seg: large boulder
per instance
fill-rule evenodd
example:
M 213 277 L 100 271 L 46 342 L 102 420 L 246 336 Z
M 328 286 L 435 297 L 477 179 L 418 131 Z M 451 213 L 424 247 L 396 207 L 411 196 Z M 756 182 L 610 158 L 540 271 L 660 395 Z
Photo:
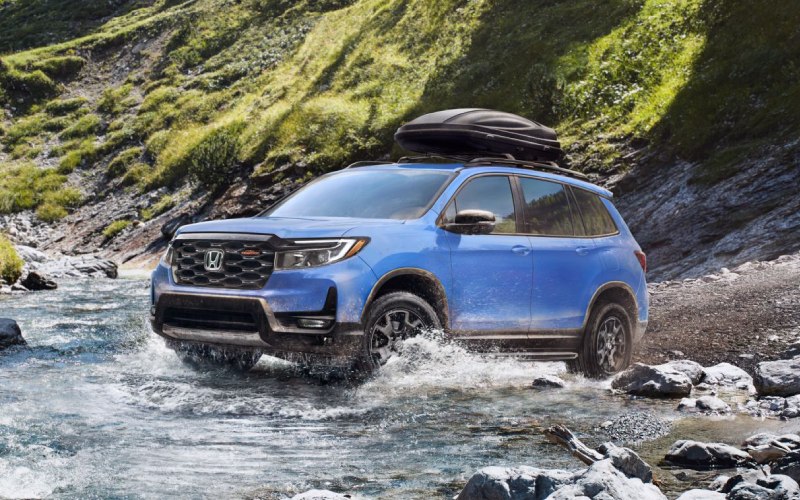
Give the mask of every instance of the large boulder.
M 704 367 L 695 361 L 685 360 L 676 360 L 670 361 L 661 365 L 656 365 L 659 367 L 668 368 L 684 374 L 690 379 L 693 385 L 696 385 L 702 381 Z
M 754 384 L 759 395 L 774 395 L 787 397 L 800 394 L 800 358 L 788 359 L 758 363 L 754 379 Z
M 755 462 L 749 454 L 735 447 L 721 443 L 707 443 L 689 440 L 679 440 L 674 443 L 666 455 L 665 460 L 673 464 L 695 469 L 704 470 L 716 468 L 729 468 L 753 465 Z
M 610 459 L 613 466 L 628 477 L 633 478 L 637 478 L 646 483 L 652 482 L 653 477 L 652 468 L 636 453 L 628 448 L 620 447 L 610 442 L 606 442 L 597 449 L 607 458 Z
M 573 476 L 571 483 L 555 491 L 547 500 L 562 500 L 582 498 L 625 500 L 666 500 L 666 496 L 654 485 L 645 483 L 637 478 L 630 478 L 613 466 L 611 460 L 607 459 L 593 463 L 588 469 Z
M 20 282 L 25 288 L 32 291 L 45 290 L 53 290 L 57 288 L 57 284 L 51 279 L 42 273 L 35 271 L 30 271 Z
M 16 345 L 24 345 L 27 343 L 22 336 L 21 330 L 17 323 L 13 319 L 0 318 L 0 350 Z
M 771 469 L 773 473 L 787 476 L 796 481 L 800 481 L 800 451 L 793 451 L 786 454 L 773 463 Z
M 728 363 L 721 363 L 703 369 L 702 383 L 713 385 L 725 386 L 747 391 L 754 392 L 753 385 L 753 379 L 747 372 L 740 368 Z
M 755 483 L 742 481 L 732 487 L 728 493 L 726 498 L 729 500 L 755 500 L 759 499 L 770 500 L 795 500 L 800 497 L 800 488 L 795 480 L 787 476 L 776 474 L 765 478 L 757 479 Z
M 612 383 L 612 388 L 635 395 L 648 397 L 671 398 L 678 398 L 688 396 L 692 389 L 692 382 L 689 376 L 668 364 L 653 366 L 637 363 L 616 376 Z
M 573 473 L 561 470 L 547 470 L 525 466 L 507 468 L 501 467 L 485 467 L 474 474 L 458 496 L 456 500 L 505 500 L 528 499 L 536 500 L 546 498 L 571 480 Z

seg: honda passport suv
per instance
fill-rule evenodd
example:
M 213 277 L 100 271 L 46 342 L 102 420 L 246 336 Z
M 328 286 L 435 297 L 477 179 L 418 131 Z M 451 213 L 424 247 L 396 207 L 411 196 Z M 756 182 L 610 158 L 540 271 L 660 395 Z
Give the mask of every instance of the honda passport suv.
M 563 360 L 592 377 L 615 374 L 629 365 L 635 344 L 642 338 L 648 319 L 645 256 L 611 201 L 612 193 L 551 164 L 519 161 L 509 158 L 480 158 L 451 163 L 417 162 L 358 165 L 319 177 L 256 217 L 205 222 L 180 227 L 152 276 L 151 324 L 180 355 L 250 369 L 263 353 L 310 364 L 331 365 L 370 371 L 379 367 L 398 351 L 402 340 L 426 330 L 443 330 L 445 336 L 476 350 L 540 360 Z

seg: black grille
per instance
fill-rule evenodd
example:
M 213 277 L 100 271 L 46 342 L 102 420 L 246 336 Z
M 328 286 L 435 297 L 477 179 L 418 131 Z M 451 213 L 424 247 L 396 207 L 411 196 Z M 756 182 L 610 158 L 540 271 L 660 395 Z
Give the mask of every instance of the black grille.
M 244 312 L 218 310 L 212 310 L 186 309 L 170 307 L 164 311 L 163 322 L 171 326 L 212 330 L 220 330 L 250 332 L 256 332 L 260 329 L 252 313 Z
M 204 240 L 185 240 L 178 240 L 173 243 L 174 253 L 172 267 L 177 284 L 206 287 L 245 289 L 259 289 L 264 287 L 273 270 L 274 252 L 266 241 Z M 205 258 L 207 251 L 218 250 L 223 252 L 222 267 L 217 271 L 210 271 L 205 269 Z

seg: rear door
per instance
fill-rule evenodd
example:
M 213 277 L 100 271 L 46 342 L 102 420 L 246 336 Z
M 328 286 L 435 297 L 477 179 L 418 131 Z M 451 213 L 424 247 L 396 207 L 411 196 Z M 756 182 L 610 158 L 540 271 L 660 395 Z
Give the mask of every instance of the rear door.
M 531 302 L 531 339 L 556 334 L 574 336 L 582 325 L 586 309 L 585 305 L 591 297 L 590 283 L 596 272 L 596 248 L 592 239 L 585 236 L 580 217 L 572 201 L 568 185 L 534 177 L 518 176 L 519 190 L 523 202 L 524 230 L 531 242 L 533 267 L 533 286 Z
M 490 211 L 495 215 L 496 223 L 494 233 L 487 235 L 466 235 L 447 232 L 451 250 L 453 284 L 449 302 L 452 330 L 473 336 L 489 338 L 506 335 L 526 337 L 530 320 L 530 307 L 533 264 L 530 254 L 531 246 L 529 238 L 519 233 L 518 224 L 521 224 L 521 216 L 515 208 L 511 177 L 506 175 L 493 174 L 477 176 L 466 181 L 445 210 L 444 223 L 452 221 L 458 211 L 473 209 Z

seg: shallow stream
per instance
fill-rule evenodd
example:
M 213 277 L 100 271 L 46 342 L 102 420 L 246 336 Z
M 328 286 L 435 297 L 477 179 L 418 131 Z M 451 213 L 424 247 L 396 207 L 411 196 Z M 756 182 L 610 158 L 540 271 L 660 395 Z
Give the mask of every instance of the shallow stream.
M 677 402 L 638 400 L 609 394 L 607 384 L 571 377 L 565 390 L 534 391 L 529 384 L 536 375 L 563 372 L 562 364 L 534 364 L 473 355 L 443 341 L 416 338 L 375 379 L 356 385 L 306 376 L 286 362 L 266 357 L 246 376 L 223 371 L 198 372 L 182 364 L 146 326 L 148 283 L 141 278 L 64 281 L 58 290 L 0 298 L 0 316 L 17 319 L 30 346 L 0 354 L 0 497 L 108 498 L 219 497 L 283 498 L 316 487 L 384 498 L 452 498 L 476 469 L 488 465 L 524 465 L 577 469 L 581 465 L 564 450 L 546 442 L 540 429 L 558 422 L 569 426 L 593 445 L 605 439 L 599 424 L 631 412 L 650 412 L 672 423 L 670 435 L 635 447 L 654 464 L 675 439 L 691 437 L 736 443 L 758 429 L 797 431 L 797 424 L 737 416 L 724 419 L 684 418 L 675 409 Z M 668 486 L 677 487 L 672 472 L 656 471 Z

